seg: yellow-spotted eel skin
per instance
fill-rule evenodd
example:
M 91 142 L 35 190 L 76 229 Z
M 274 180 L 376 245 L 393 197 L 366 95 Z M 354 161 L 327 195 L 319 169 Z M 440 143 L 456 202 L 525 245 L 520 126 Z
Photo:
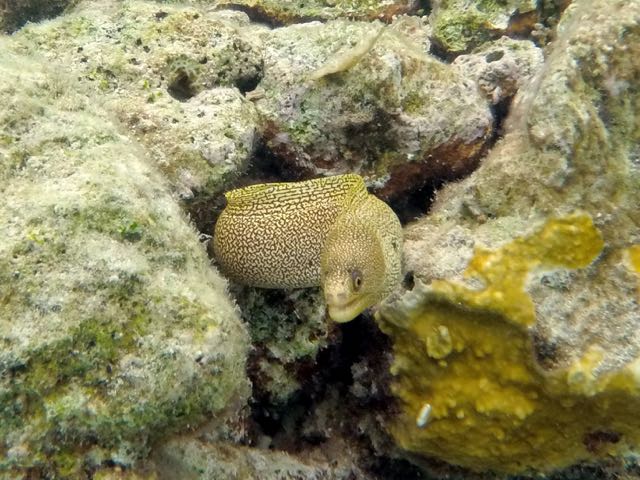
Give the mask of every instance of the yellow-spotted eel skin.
M 293 288 L 322 286 L 330 317 L 336 322 L 345 322 L 354 318 L 364 310 L 386 298 L 400 282 L 401 268 L 402 229 L 398 218 L 388 205 L 367 192 L 363 179 L 354 173 L 299 182 L 260 184 L 230 191 L 226 195 L 227 205 L 216 223 L 213 242 L 214 253 L 223 272 L 231 279 L 239 283 L 264 288 Z

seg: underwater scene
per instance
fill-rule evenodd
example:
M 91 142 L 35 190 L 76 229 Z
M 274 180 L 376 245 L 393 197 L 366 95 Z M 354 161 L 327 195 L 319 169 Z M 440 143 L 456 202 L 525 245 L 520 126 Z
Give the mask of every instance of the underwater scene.
M 640 0 L 0 0 L 0 480 L 640 480 Z

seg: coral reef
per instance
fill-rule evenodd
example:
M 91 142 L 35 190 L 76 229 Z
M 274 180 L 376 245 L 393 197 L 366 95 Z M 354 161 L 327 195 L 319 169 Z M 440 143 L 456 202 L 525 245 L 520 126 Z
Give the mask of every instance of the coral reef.
M 541 67 L 543 63 L 543 55 L 541 50 L 528 40 L 514 40 L 507 37 L 503 37 L 496 41 L 486 43 L 469 54 L 458 56 L 452 64 L 458 67 L 466 77 L 474 79 L 482 91 L 494 105 L 512 98 L 522 86 L 526 84 Z
M 363 472 L 347 459 L 342 461 L 335 461 L 335 456 L 343 457 L 348 453 L 335 450 L 333 459 L 327 457 L 326 453 L 318 452 L 310 458 L 302 458 L 281 452 L 255 449 L 240 446 L 206 443 L 190 440 L 185 441 L 177 440 L 164 445 L 157 453 L 155 460 L 159 474 L 158 479 L 175 479 L 180 478 L 211 479 L 276 480 L 304 479 L 347 480 L 365 478 Z
M 131 0 L 0 0 L 0 49 L 0 333 L 0 477 L 124 479 L 215 478 L 418 480 L 441 478 L 473 480 L 590 479 L 640 478 L 637 456 L 640 361 L 640 123 L 640 6 L 636 0 L 413 1 Z M 345 172 L 360 173 L 373 193 L 390 202 L 403 220 L 431 212 L 405 228 L 406 293 L 395 296 L 372 319 L 367 313 L 342 326 L 329 322 L 318 290 L 268 291 L 230 285 L 216 271 L 205 249 L 226 190 L 268 181 L 296 180 Z
M 394 389 L 402 404 L 402 413 L 389 424 L 395 439 L 410 452 L 433 456 L 476 470 L 490 469 L 506 472 L 548 471 L 582 461 L 626 452 L 637 447 L 639 427 L 633 413 L 638 407 L 638 380 L 640 303 L 635 262 L 640 224 L 640 170 L 637 163 L 640 55 L 640 5 L 627 2 L 577 1 L 568 8 L 558 28 L 558 37 L 543 69 L 517 94 L 503 138 L 470 177 L 441 191 L 430 215 L 406 228 L 405 261 L 417 279 L 415 289 L 380 312 L 379 323 L 394 338 Z

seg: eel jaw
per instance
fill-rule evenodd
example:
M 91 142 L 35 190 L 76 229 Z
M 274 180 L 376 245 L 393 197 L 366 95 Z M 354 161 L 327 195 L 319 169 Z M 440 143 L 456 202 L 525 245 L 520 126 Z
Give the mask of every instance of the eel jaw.
M 365 296 L 358 296 L 347 301 L 340 303 L 335 302 L 328 299 L 326 301 L 330 318 L 337 323 L 344 323 L 354 319 L 356 317 L 366 309 L 376 303 L 371 301 Z

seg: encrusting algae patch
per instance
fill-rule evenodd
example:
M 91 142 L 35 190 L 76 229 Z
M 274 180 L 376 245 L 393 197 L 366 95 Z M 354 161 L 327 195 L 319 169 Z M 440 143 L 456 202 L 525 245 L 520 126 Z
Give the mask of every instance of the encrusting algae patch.
M 627 253 L 630 265 L 633 270 L 638 276 L 638 288 L 637 290 L 638 294 L 638 299 L 640 302 L 640 245 L 633 245 L 627 249 Z
M 628 248 L 628 252 L 629 258 L 631 265 L 635 272 L 640 274 L 640 245 L 634 245 Z
M 600 233 L 586 213 L 548 220 L 542 228 L 529 236 L 518 238 L 494 251 L 478 249 L 465 272 L 465 277 L 482 281 L 482 287 L 472 288 L 457 282 L 438 280 L 427 286 L 421 283 L 397 302 L 383 306 L 376 316 L 381 329 L 394 341 L 393 390 L 401 405 L 401 413 L 390 422 L 389 430 L 400 446 L 410 452 L 434 457 L 475 470 L 491 470 L 508 473 L 547 471 L 613 453 L 620 453 L 640 441 L 640 420 L 637 415 L 640 403 L 640 359 L 618 370 L 601 372 L 603 353 L 598 344 L 586 349 L 580 358 L 567 367 L 544 372 L 536 362 L 530 328 L 536 321 L 535 305 L 526 290 L 527 277 L 537 269 L 579 269 L 587 267 L 600 255 L 604 244 Z

